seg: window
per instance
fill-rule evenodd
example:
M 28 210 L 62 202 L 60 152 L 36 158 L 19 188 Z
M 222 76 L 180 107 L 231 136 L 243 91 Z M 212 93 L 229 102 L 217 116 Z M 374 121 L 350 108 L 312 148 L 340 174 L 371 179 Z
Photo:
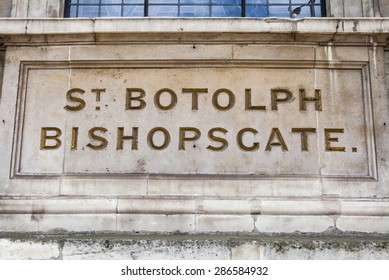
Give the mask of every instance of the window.
M 269 17 L 318 17 L 325 16 L 325 0 L 66 0 L 65 17 L 252 17 L 256 18 Z

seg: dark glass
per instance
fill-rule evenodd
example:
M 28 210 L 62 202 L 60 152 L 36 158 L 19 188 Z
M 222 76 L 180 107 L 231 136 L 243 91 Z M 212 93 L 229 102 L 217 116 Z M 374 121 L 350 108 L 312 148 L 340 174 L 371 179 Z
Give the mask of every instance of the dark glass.
M 325 0 L 225 0 L 68 0 L 66 3 L 66 17 L 141 17 L 145 16 L 158 17 L 252 17 L 256 18 L 271 17 L 294 17 L 298 18 L 309 17 L 321 17 L 325 11 L 323 7 Z M 300 13 L 292 13 L 297 10 Z

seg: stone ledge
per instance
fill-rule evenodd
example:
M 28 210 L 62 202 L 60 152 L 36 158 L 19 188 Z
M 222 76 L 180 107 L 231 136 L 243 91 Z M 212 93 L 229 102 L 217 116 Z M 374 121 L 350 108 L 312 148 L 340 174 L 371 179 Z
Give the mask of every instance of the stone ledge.
M 170 33 L 243 33 L 296 33 L 315 34 L 319 33 L 324 34 L 389 34 L 389 18 L 316 18 L 294 19 L 268 18 L 261 19 L 247 18 L 231 19 L 233 18 L 94 18 L 90 19 L 86 18 L 68 19 L 16 19 L 6 18 L 0 20 L 0 34 L 5 35 L 59 34 L 118 33 L 153 33 L 157 32 Z
M 368 233 L 389 234 L 389 217 L 365 216 L 341 216 L 319 215 L 234 215 L 188 214 L 177 214 L 173 215 L 163 214 L 56 214 L 0 214 L 0 232 L 20 232 L 55 233 L 78 232 L 88 232 L 92 231 L 101 232 L 107 231 L 116 232 L 167 233 L 216 233 L 220 232 L 265 233 L 276 233 L 285 234 L 299 232 L 307 234 L 318 233 L 324 233 L 332 229 L 340 230 L 345 232 L 352 231 L 362 234 Z
M 374 216 L 385 217 L 389 216 L 389 199 L 321 199 L 313 198 L 304 200 L 289 197 L 283 198 L 252 198 L 248 201 L 244 199 L 238 199 L 231 197 L 224 197 L 223 199 L 211 198 L 160 197 L 151 198 L 135 197 L 102 198 L 75 196 L 58 197 L 42 198 L 38 197 L 32 198 L 9 198 L 3 197 L 0 201 L 0 214 L 11 215 L 25 214 L 38 215 L 48 214 L 52 215 L 69 214 L 160 214 L 164 215 L 183 214 L 239 215 L 267 215 L 278 216 L 282 215 L 297 216 L 335 215 L 348 216 Z
M 116 234 L 107 232 L 103 234 L 97 234 L 90 233 L 67 235 L 44 235 L 12 233 L 5 236 L 0 234 L 0 259 L 139 259 L 223 259 L 227 260 L 232 259 L 240 260 L 257 259 L 371 259 L 387 259 L 389 251 L 389 239 L 387 235 L 361 235 L 349 234 L 311 235 L 294 234 L 290 235 L 260 235 L 256 234 L 244 235 L 238 233 L 230 234 L 184 235 L 180 234 L 166 235 L 150 235 Z

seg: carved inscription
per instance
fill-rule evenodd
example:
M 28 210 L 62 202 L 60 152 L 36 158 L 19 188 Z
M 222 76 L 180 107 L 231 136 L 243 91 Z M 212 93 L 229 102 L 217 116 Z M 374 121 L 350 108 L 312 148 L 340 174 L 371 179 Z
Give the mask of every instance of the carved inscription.
M 25 174 L 62 174 L 66 173 L 107 174 L 111 173 L 182 174 L 235 174 L 313 176 L 368 176 L 363 89 L 362 83 L 354 78 L 360 75 L 360 70 L 338 71 L 301 69 L 215 68 L 204 69 L 192 68 L 172 68 L 168 69 L 107 69 L 39 70 L 30 71 L 26 94 L 25 118 L 30 120 L 24 123 L 19 173 Z M 331 76 L 337 74 L 337 84 L 331 84 Z
M 61 136 L 63 131 L 57 127 L 41 127 L 40 150 L 47 150 L 59 149 L 62 144 Z M 145 90 L 141 88 L 125 88 L 125 100 L 123 110 L 142 110 L 147 107 Z M 178 104 L 178 97 L 175 91 L 169 88 L 164 88 L 157 91 L 153 96 L 155 110 L 173 110 Z M 168 130 L 162 127 L 153 127 L 147 134 L 147 143 L 150 148 L 156 150 L 162 150 L 167 148 L 171 141 L 171 135 Z M 222 88 L 215 91 L 212 95 L 212 105 L 215 110 L 224 111 L 232 109 L 236 98 L 232 90 L 226 88 Z M 81 111 L 87 106 L 86 102 L 82 97 L 87 91 L 80 88 L 72 88 L 66 92 L 66 98 L 69 102 L 64 106 L 64 110 L 75 111 Z M 93 127 L 88 130 L 88 138 L 92 141 L 85 146 L 94 150 L 104 150 L 110 142 L 103 136 L 109 129 L 102 127 Z M 185 143 L 198 141 L 202 134 L 200 128 L 194 127 L 178 127 L 178 150 L 185 150 Z M 279 106 L 283 103 L 293 101 L 293 95 L 291 91 L 285 88 L 277 88 L 270 91 L 270 110 L 277 111 Z M 324 128 L 325 152 L 346 152 L 346 147 L 334 146 L 333 142 L 339 142 L 336 133 L 344 133 L 344 128 Z M 307 97 L 306 89 L 299 89 L 299 106 L 301 111 L 306 111 L 308 102 L 313 103 L 313 110 L 322 111 L 321 89 L 315 89 L 314 97 Z M 116 146 L 116 150 L 123 150 L 123 141 L 131 141 L 131 150 L 138 150 L 138 135 L 139 127 L 131 127 L 132 134 L 124 135 L 124 127 L 117 127 L 117 137 Z M 265 150 L 270 151 L 275 147 L 280 147 L 283 152 L 290 151 L 279 128 L 272 127 L 266 142 Z M 227 140 L 221 136 L 215 136 L 216 131 L 224 135 L 230 132 L 227 129 L 220 127 L 210 129 L 207 133 L 209 139 L 219 144 L 215 147 L 209 144 L 206 149 L 217 152 L 225 151 L 229 144 Z M 236 144 L 241 150 L 249 152 L 258 150 L 260 146 L 259 142 L 243 144 L 243 134 L 248 133 L 255 135 L 259 133 L 255 128 L 247 127 L 236 132 Z M 301 151 L 308 151 L 308 133 L 316 133 L 316 128 L 307 127 L 303 128 L 291 127 L 291 133 L 300 133 Z M 198 93 L 208 94 L 208 88 L 195 89 L 191 88 L 182 88 L 181 93 L 192 93 L 191 110 L 198 110 L 199 106 Z M 266 105 L 252 105 L 252 92 L 251 88 L 245 88 L 245 110 L 257 110 L 266 111 Z M 78 146 L 79 127 L 72 127 L 71 150 L 77 150 Z M 93 88 L 89 91 L 96 94 L 96 102 L 101 101 L 101 93 L 106 92 L 106 88 Z M 154 136 L 158 132 L 163 133 L 163 143 L 157 146 L 154 142 Z M 163 106 L 160 98 L 163 94 L 168 95 L 169 102 Z M 227 104 L 220 104 L 219 97 L 222 93 L 227 96 Z M 97 106 L 95 110 L 99 111 L 101 107 Z

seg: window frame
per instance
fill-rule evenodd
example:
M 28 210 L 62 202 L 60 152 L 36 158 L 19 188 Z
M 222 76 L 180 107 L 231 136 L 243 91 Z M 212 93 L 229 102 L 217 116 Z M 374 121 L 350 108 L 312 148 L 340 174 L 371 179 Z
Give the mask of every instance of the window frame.
M 241 4 L 236 4 L 241 7 L 241 13 L 239 17 L 232 17 L 235 18 L 266 18 L 264 17 L 254 17 L 246 16 L 246 6 L 252 6 L 252 4 L 246 4 L 246 0 L 241 0 Z M 70 15 L 70 9 L 72 5 L 80 5 L 79 3 L 71 5 L 71 0 L 65 0 L 64 15 L 65 18 L 77 18 L 80 16 L 72 17 Z M 149 16 L 149 7 L 156 5 L 162 5 L 160 3 L 152 4 L 149 3 L 149 0 L 143 0 L 144 10 L 144 15 L 141 17 L 159 17 L 157 16 Z M 317 17 L 327 17 L 326 16 L 326 0 L 321 0 L 320 7 L 320 11 L 321 15 Z M 122 14 L 120 17 L 124 17 L 131 18 L 130 16 L 123 16 L 123 7 L 127 5 L 122 1 L 120 4 L 110 4 L 113 6 L 122 6 L 121 12 Z M 90 6 L 99 6 L 99 14 L 100 14 L 97 18 L 103 17 L 101 15 L 101 7 L 106 5 L 103 5 L 100 0 L 99 3 Z M 290 7 L 295 6 L 300 7 L 309 6 L 308 1 L 301 0 L 301 2 L 307 2 L 307 4 L 300 5 L 298 4 L 289 4 Z M 267 3 L 267 4 L 263 6 L 266 6 L 268 10 L 270 6 L 288 6 L 288 4 L 272 4 Z M 206 17 L 194 16 L 188 18 L 207 18 L 211 17 L 216 18 L 224 18 L 222 17 L 212 16 Z M 170 4 L 173 6 L 178 6 L 178 10 L 182 6 L 191 6 L 189 5 L 182 5 L 178 2 L 177 4 Z M 177 15 L 176 18 L 186 18 L 183 16 Z M 292 18 L 292 16 L 288 17 L 281 17 L 284 18 Z M 291 14 L 293 10 L 289 10 Z M 235 4 L 230 6 L 236 6 Z M 315 17 L 317 16 L 309 16 L 311 17 Z M 269 17 L 274 17 L 273 15 Z M 110 6 L 109 3 L 107 6 Z M 128 6 L 132 5 L 127 4 Z M 88 6 L 87 4 L 84 6 Z

